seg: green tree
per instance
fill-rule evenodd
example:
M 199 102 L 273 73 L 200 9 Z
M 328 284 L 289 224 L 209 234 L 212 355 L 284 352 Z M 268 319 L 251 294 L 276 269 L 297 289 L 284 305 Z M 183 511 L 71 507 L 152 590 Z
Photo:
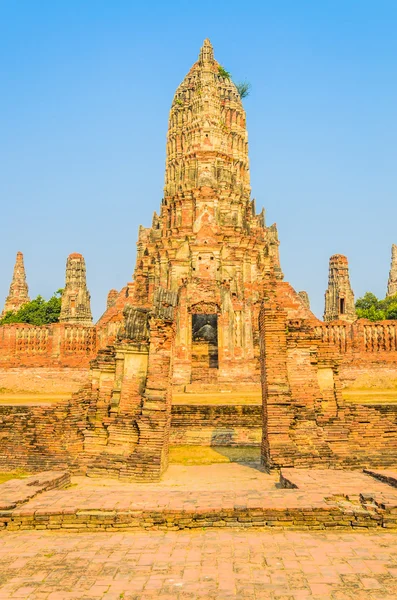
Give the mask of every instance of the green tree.
M 377 309 L 378 307 L 379 309 L 379 301 L 377 297 L 372 293 L 367 291 L 363 297 L 358 299 L 355 304 L 356 309 L 369 309 L 373 307 Z
M 397 294 L 393 296 L 380 300 L 371 292 L 366 292 L 365 295 L 357 300 L 355 305 L 356 309 L 356 313 L 359 318 L 365 318 L 372 321 L 385 320 L 393 320 L 397 319 Z
M 61 308 L 61 298 L 63 290 L 60 289 L 47 301 L 40 295 L 31 301 L 24 305 L 15 313 L 11 312 L 6 313 L 4 317 L 0 321 L 0 325 L 15 323 L 26 323 L 38 326 L 58 322 Z

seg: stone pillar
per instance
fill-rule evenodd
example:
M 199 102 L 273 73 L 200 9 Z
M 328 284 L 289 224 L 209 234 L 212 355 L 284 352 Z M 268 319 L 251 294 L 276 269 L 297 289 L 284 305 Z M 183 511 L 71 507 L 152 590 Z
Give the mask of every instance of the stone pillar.
M 111 289 L 108 294 L 107 299 L 107 304 L 106 308 L 108 309 L 114 305 L 117 299 L 119 292 L 115 289 Z
M 397 294 L 397 245 L 393 243 L 392 248 L 392 252 L 391 265 L 389 275 L 388 283 L 387 292 L 386 296 L 388 297 Z
M 287 466 L 292 464 L 292 458 L 295 452 L 290 436 L 290 431 L 293 414 L 291 403 L 291 391 L 288 378 L 287 361 L 287 345 L 286 312 L 278 306 L 275 300 L 262 303 L 259 319 L 259 323 L 261 346 L 261 373 L 263 412 L 263 421 L 261 455 L 261 461 L 264 466 L 269 469 L 275 466 Z
M 298 294 L 303 304 L 306 308 L 310 309 L 310 302 L 308 294 L 306 291 L 299 291 Z
M 69 254 L 66 265 L 66 276 L 65 287 L 62 296 L 62 301 L 60 317 L 59 321 L 71 324 L 76 324 L 88 326 L 92 324 L 92 317 L 90 303 L 90 295 L 86 283 L 86 268 L 84 259 L 82 255 L 77 253 Z
M 173 323 L 152 317 L 149 322 L 150 336 L 147 378 L 141 415 L 137 420 L 137 425 L 139 433 L 138 444 L 127 465 L 120 473 L 120 478 L 131 478 L 143 481 L 158 481 L 168 466 L 169 442 L 171 419 L 172 389 L 171 381 L 173 360 L 174 328 Z
M 14 268 L 12 280 L 9 291 L 9 294 L 6 299 L 3 312 L 1 316 L 3 316 L 8 312 L 17 312 L 19 308 L 30 301 L 26 279 L 23 256 L 22 252 L 18 252 L 16 256 L 16 262 Z
M 337 254 L 330 257 L 329 268 L 328 288 L 325 293 L 325 306 L 324 321 L 342 320 L 348 322 L 354 322 L 357 318 L 355 311 L 354 296 L 350 283 L 348 265 L 348 261 L 346 257 L 342 255 Z

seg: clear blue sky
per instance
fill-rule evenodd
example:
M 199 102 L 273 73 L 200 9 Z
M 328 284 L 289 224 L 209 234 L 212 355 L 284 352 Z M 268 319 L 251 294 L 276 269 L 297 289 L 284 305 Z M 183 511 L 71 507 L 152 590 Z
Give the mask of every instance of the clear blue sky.
M 152 214 L 160 205 L 164 180 L 165 147 L 168 113 L 174 91 L 197 57 L 203 38 L 211 38 L 217 59 L 231 72 L 235 80 L 248 79 L 252 84 L 252 95 L 245 100 L 249 132 L 252 192 L 259 209 L 266 207 L 268 224 L 278 222 L 284 276 L 298 290 L 308 290 L 314 312 L 321 317 L 330 255 L 341 252 L 349 257 L 352 284 L 357 298 L 369 289 L 381 297 L 385 294 L 392 242 L 397 243 L 397 2 L 393 0 L 344 0 L 180 1 L 87 0 L 1 0 L 0 5 L 0 166 L 1 236 L 0 303 L 7 294 L 17 250 L 24 252 L 31 298 L 39 293 L 46 297 L 63 285 L 66 256 L 73 251 L 85 255 L 94 315 L 97 319 L 104 310 L 108 289 L 122 287 L 132 276 L 138 225 L 150 226 Z

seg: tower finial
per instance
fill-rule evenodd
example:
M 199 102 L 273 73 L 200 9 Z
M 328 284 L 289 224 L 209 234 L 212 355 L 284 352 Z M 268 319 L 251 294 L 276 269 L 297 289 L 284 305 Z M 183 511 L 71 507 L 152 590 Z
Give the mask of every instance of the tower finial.
M 205 62 L 213 62 L 214 60 L 214 54 L 212 45 L 209 39 L 207 39 L 209 38 L 205 39 L 202 47 L 200 50 L 199 57 L 199 61 L 201 64 Z

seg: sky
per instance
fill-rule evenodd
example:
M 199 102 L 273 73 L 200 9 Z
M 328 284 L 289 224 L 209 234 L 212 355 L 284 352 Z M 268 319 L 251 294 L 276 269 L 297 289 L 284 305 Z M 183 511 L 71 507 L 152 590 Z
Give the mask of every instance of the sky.
M 390 263 L 391 243 L 397 243 L 397 6 L 396 0 L 349 0 L 173 1 L 136 2 L 132 0 L 0 0 L 0 305 L 8 292 L 17 250 L 23 251 L 31 298 L 39 294 L 47 298 L 64 284 L 66 257 L 75 251 L 84 254 L 95 320 L 105 309 L 107 292 L 112 288 L 121 289 L 133 276 L 138 225 L 151 226 L 152 213 L 159 208 L 163 192 L 167 122 L 173 94 L 197 57 L 204 38 L 210 37 L 218 61 L 231 73 L 235 81 L 249 80 L 253 91 L 243 102 L 247 113 L 252 194 L 259 212 L 265 206 L 267 224 L 278 223 L 281 263 L 287 281 L 297 290 L 307 290 L 315 315 L 322 317 L 330 256 L 338 252 L 348 257 L 353 290 L 357 298 L 369 290 L 384 298 Z

